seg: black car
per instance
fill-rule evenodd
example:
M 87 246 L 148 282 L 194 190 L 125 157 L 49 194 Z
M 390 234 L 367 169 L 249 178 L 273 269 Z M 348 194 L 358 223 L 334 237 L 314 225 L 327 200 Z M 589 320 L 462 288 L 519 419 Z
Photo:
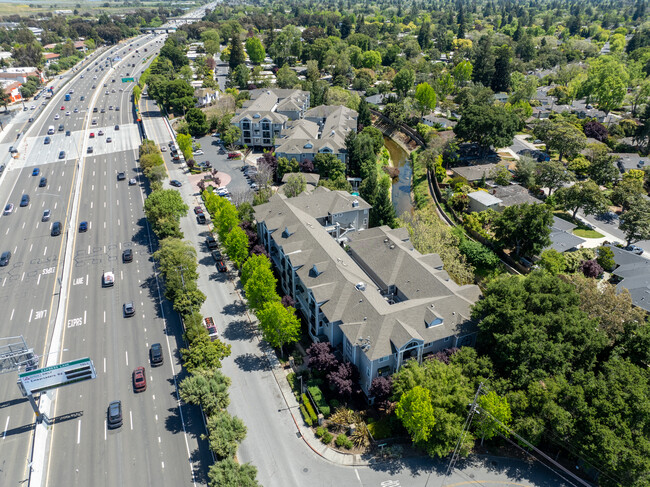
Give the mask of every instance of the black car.
M 125 249 L 123 252 L 122 256 L 123 262 L 132 262 L 133 260 L 133 250 L 131 249 Z
M 47 178 L 45 177 L 41 177 L 39 184 L 39 187 L 45 187 L 47 184 Z
M 126 176 L 124 172 L 118 172 L 117 176 L 117 180 L 119 181 L 127 179 L 126 178 Z
M 181 187 L 182 185 L 182 183 L 180 181 L 176 180 L 171 180 L 169 184 L 175 187 Z
M 219 272 L 227 272 L 227 268 L 223 261 L 222 260 L 218 260 L 220 261 L 217 261 L 216 266 Z
M 160 343 L 153 343 L 150 348 L 150 361 L 152 366 L 158 366 L 163 364 L 163 357 L 162 348 Z
M 71 136 L 71 131 L 69 130 L 67 130 L 65 134 L 65 136 Z
M 121 427 L 123 423 L 122 412 L 121 401 L 113 401 L 109 403 L 107 415 L 107 425 L 109 429 L 112 429 Z
M 135 310 L 133 302 L 128 302 L 123 305 L 123 310 L 125 318 L 126 317 L 131 317 L 135 315 Z
M 119 131 L 119 125 L 115 125 L 114 130 Z
M 87 153 L 93 153 L 93 146 L 89 146 L 87 149 Z
M 199 224 L 206 224 L 207 222 L 205 215 L 206 214 L 200 213 L 202 214 L 197 215 L 196 219 Z
M 209 235 L 206 239 L 206 241 L 207 245 L 210 250 L 217 249 L 218 245 L 216 240 L 214 236 L 213 235 Z
M 7 266 L 10 260 L 11 256 L 11 252 L 9 251 L 4 251 L 0 257 L 0 266 Z
M 59 236 L 61 233 L 61 222 L 57 221 L 53 223 L 51 230 L 51 236 Z
M 49 136 L 46 136 L 44 140 L 44 143 L 45 145 L 50 144 L 51 140 Z
M 82 221 L 79 226 L 79 232 L 82 233 L 87 231 L 88 229 L 88 222 L 86 221 Z
M 59 159 L 65 159 L 66 155 L 65 151 L 60 151 L 59 155 Z
M 223 258 L 221 253 L 219 250 L 215 250 L 211 252 L 211 254 L 216 263 L 222 260 Z
M 30 199 L 29 195 L 25 194 L 24 193 L 21 199 L 20 206 L 21 207 L 25 207 L 29 205 Z

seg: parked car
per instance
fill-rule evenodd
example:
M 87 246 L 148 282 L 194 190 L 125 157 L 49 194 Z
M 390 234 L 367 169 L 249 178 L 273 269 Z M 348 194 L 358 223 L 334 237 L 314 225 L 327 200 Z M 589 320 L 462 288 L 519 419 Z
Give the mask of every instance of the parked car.
M 221 260 L 219 261 L 217 261 L 216 266 L 219 272 L 227 272 L 227 268 L 223 261 Z
M 180 181 L 176 180 L 171 180 L 170 183 L 171 186 L 177 187 L 181 187 L 182 185 L 182 183 Z
M 644 253 L 644 249 L 643 249 L 640 247 L 634 245 L 631 245 L 624 247 L 624 250 L 629 251 L 635 253 L 633 254 L 641 255 Z

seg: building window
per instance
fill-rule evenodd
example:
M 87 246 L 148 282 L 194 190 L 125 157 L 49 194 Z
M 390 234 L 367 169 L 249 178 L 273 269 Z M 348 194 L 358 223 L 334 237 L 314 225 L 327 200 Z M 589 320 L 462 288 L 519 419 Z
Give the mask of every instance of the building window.
M 450 341 L 450 337 L 446 337 L 445 339 L 444 337 L 444 342 L 448 342 Z
M 370 367 L 367 367 L 366 369 L 366 373 L 369 378 L 371 375 L 371 371 Z
M 351 358 L 352 358 L 352 346 L 350 342 L 346 337 L 345 339 L 345 347 L 346 355 Z
M 386 357 L 382 357 L 377 360 L 379 361 L 377 362 L 382 363 L 389 360 L 390 357 L 388 356 L 384 356 Z

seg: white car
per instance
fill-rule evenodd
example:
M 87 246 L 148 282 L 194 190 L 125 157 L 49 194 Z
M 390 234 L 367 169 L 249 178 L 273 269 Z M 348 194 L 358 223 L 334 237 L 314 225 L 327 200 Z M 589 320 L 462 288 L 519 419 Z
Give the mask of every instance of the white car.
M 199 149 L 199 150 L 193 152 L 193 155 L 203 155 L 204 153 L 203 151 Z
M 160 147 L 161 152 L 167 152 L 167 147 L 163 145 L 163 146 Z
M 59 113 L 58 115 L 57 113 L 54 118 L 56 120 L 58 120 L 60 117 Z
M 70 111 L 66 111 L 66 116 L 70 116 Z

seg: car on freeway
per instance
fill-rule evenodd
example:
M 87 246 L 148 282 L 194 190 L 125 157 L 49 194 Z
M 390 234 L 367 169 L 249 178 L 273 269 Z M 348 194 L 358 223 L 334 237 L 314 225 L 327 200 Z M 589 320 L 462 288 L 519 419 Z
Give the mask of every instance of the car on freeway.
M 120 111 L 120 107 L 118 106 L 116 106 L 115 109 L 115 111 Z M 120 91 L 122 91 L 121 89 Z
M 76 106 L 73 111 L 74 113 L 78 113 L 79 111 L 79 110 Z
M 60 110 L 62 111 L 65 110 L 65 106 L 61 106 Z
M 66 155 L 65 151 L 60 151 L 59 155 L 59 159 L 65 159 Z
M 144 367 L 139 367 L 135 368 L 132 375 L 134 392 L 142 392 L 146 390 L 147 385 L 146 380 L 145 371 Z
M 114 130 L 119 131 L 119 125 L 115 125 Z
M 30 123 L 32 123 L 34 120 L 33 116 L 32 118 L 31 116 L 28 121 Z
M 40 169 L 37 167 L 35 167 L 32 172 L 32 176 L 38 176 L 40 173 Z
M 127 302 L 129 303 L 124 303 L 123 308 L 124 316 L 127 317 L 131 317 L 135 315 L 135 308 L 133 302 Z
M 65 113 L 66 116 L 70 116 L 70 111 L 66 111 L 66 115 Z
M 150 361 L 152 366 L 158 366 L 163 364 L 164 360 L 162 351 L 162 347 L 160 343 L 153 343 L 150 348 Z
M 93 147 L 91 146 L 90 145 L 87 149 L 87 153 L 93 153 Z
M 96 107 L 93 108 L 93 113 L 97 113 L 98 112 L 98 108 Z
M 227 268 L 222 259 L 221 261 L 217 261 L 216 266 L 218 271 L 221 272 L 227 272 Z
M 56 114 L 54 118 L 55 120 L 59 120 L 60 119 L 60 115 L 58 114 Z
M 123 423 L 122 408 L 121 401 L 113 401 L 109 404 L 107 412 L 107 425 L 108 429 L 113 429 L 121 427 Z
M 122 254 L 122 259 L 124 263 L 131 262 L 133 261 L 133 250 L 129 248 L 130 249 L 125 249 Z
M 177 187 L 181 187 L 182 185 L 182 183 L 180 181 L 176 180 L 171 180 L 170 183 L 171 186 Z
M 86 221 L 81 221 L 79 227 L 79 232 L 82 233 L 87 232 L 88 228 L 88 222 Z
M 105 113 L 106 109 L 105 111 L 105 108 L 102 108 L 100 111 L 100 113 Z
M 129 186 L 135 185 L 137 184 L 137 180 L 135 178 L 131 178 L 130 180 L 129 178 Z
M 105 271 L 102 276 L 102 287 L 112 287 L 114 284 L 114 276 L 113 272 L 109 271 Z
M 10 146 L 9 151 L 12 154 L 14 154 L 18 152 L 18 151 L 14 146 Z
M 21 207 L 26 207 L 29 205 L 30 199 L 29 195 L 27 194 L 23 194 L 21 199 L 20 206 Z
M 71 131 L 69 130 L 67 130 L 65 134 L 65 136 L 71 136 Z
M 221 252 L 218 250 L 213 250 L 211 253 L 212 256 L 215 261 L 215 263 L 223 260 L 223 258 Z
M 47 209 L 43 211 L 42 222 L 45 222 L 50 220 L 51 214 L 51 210 Z
M 47 183 L 47 178 L 45 177 L 41 177 L 39 183 L 39 187 L 46 187 Z
M 0 164 L 0 173 L 4 172 L 5 166 L 4 164 Z
M 103 136 L 104 134 L 103 130 L 99 130 L 98 132 L 98 136 Z
M 4 251 L 0 256 L 0 266 L 7 266 L 10 260 L 11 256 L 11 252 L 9 251 Z
M 65 128 L 64 124 L 60 124 L 58 128 L 58 131 L 64 131 Z
M 109 107 L 109 111 L 112 111 L 114 108 L 111 104 Z
M 112 142 L 112 138 L 111 137 L 107 137 L 106 141 L 107 143 L 111 143 Z
M 126 179 L 126 175 L 125 172 L 118 172 L 117 175 L 117 180 L 119 181 L 124 180 Z
M 53 223 L 51 230 L 51 236 L 59 236 L 61 233 L 61 222 L 57 221 Z
M 90 132 L 89 137 L 89 138 L 93 138 L 95 137 L 95 133 L 94 132 Z
M 6 205 L 3 212 L 3 215 L 8 215 L 12 213 L 14 209 L 14 205 L 11 203 L 10 203 Z

